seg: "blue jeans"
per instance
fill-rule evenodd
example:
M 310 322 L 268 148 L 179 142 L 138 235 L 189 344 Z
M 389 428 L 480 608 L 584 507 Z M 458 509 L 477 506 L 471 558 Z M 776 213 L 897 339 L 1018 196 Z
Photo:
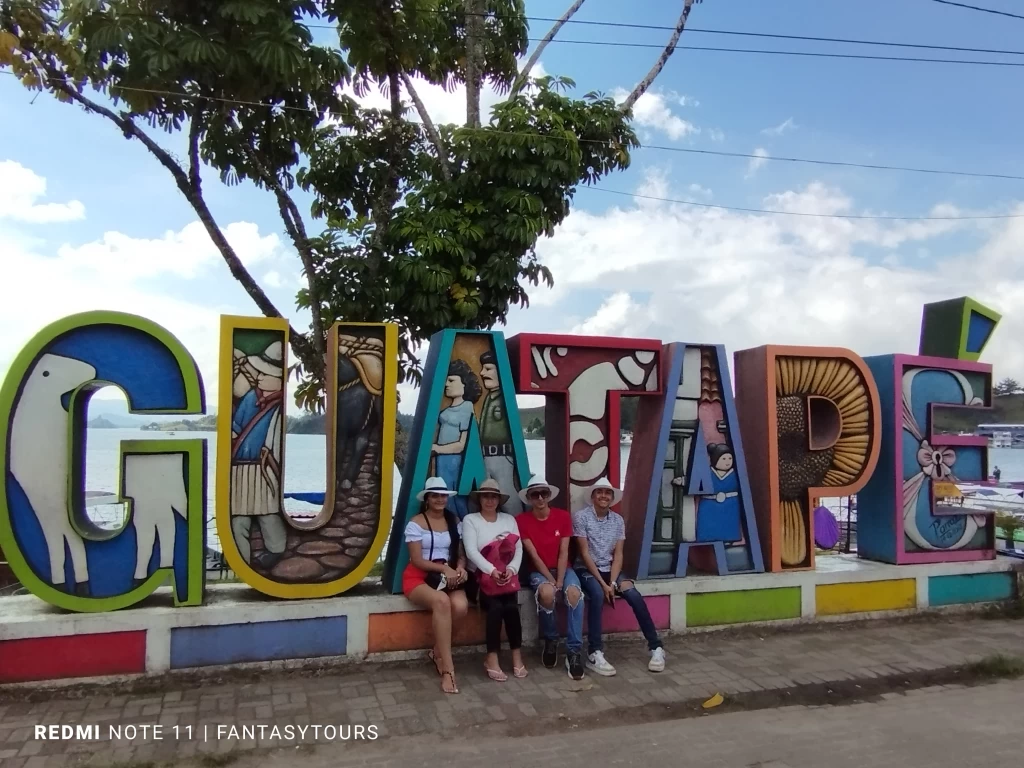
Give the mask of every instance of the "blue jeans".
M 577 653 L 582 651 L 582 631 L 584 607 L 584 594 L 576 572 L 571 568 L 567 568 L 564 576 L 562 590 L 555 595 L 556 605 L 560 596 L 566 606 L 567 622 L 567 633 L 566 648 L 569 653 Z M 554 610 L 545 609 L 537 598 L 537 591 L 542 584 L 548 583 L 544 576 L 533 571 L 530 575 L 530 585 L 534 592 L 537 603 L 540 631 L 543 638 L 549 640 L 557 641 L 558 633 Z M 566 590 L 571 587 L 575 587 L 580 590 L 580 599 L 575 607 L 571 606 L 566 600 L 565 595 Z
M 604 593 L 599 581 L 586 571 L 578 570 L 577 573 L 580 578 L 586 598 L 590 604 L 588 616 L 588 654 L 603 650 L 602 633 L 602 616 L 604 604 Z M 635 585 L 621 592 L 621 596 L 629 605 L 648 644 L 650 651 L 663 646 L 643 597 L 635 587 Z M 619 586 L 624 580 L 633 581 L 620 575 L 615 582 Z M 606 583 L 610 581 L 610 573 L 602 572 L 602 577 Z

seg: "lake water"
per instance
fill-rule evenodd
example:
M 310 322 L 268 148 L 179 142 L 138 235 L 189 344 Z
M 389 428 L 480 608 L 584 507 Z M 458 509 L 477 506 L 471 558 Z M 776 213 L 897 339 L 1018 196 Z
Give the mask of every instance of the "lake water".
M 91 492 L 115 493 L 118 481 L 119 443 L 123 440 L 156 439 L 205 439 L 208 443 L 208 513 L 210 517 L 208 543 L 211 548 L 220 550 L 214 520 L 216 432 L 159 433 L 130 429 L 89 429 L 87 441 L 86 489 Z M 322 435 L 289 434 L 286 439 L 285 492 L 323 492 L 326 486 L 326 438 Z M 1003 481 L 1024 481 L 1024 449 L 989 449 L 989 465 L 1001 467 Z M 123 511 L 122 505 L 106 505 L 94 508 L 89 516 L 105 527 L 120 527 Z M 545 462 L 545 442 L 541 440 L 526 440 L 526 445 L 530 469 L 543 473 Z M 319 508 L 294 500 L 286 500 L 286 508 L 290 513 L 315 512 Z M 621 465 L 624 478 L 630 448 L 627 444 L 621 451 Z M 397 499 L 401 481 L 397 467 L 394 478 L 393 499 Z

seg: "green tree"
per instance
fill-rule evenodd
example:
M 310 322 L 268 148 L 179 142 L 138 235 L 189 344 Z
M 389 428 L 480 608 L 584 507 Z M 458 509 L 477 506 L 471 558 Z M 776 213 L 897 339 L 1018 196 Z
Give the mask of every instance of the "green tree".
M 1022 393 L 1024 389 L 1019 382 L 1012 378 L 1007 377 L 997 383 L 993 388 L 993 395 L 999 397 Z
M 141 143 L 166 171 L 195 212 L 230 270 L 265 316 L 283 316 L 233 251 L 208 203 L 204 183 L 211 170 L 226 184 L 251 183 L 274 197 L 284 229 L 301 259 L 306 285 L 297 295 L 297 305 L 312 312 L 309 332 L 291 331 L 298 404 L 312 411 L 322 410 L 326 329 L 335 321 L 396 321 L 401 327 L 400 379 L 419 380 L 418 345 L 441 327 L 486 328 L 503 322 L 511 305 L 528 305 L 528 287 L 553 281 L 534 249 L 568 214 L 576 188 L 627 167 L 638 140 L 630 126 L 632 105 L 650 86 L 675 48 L 695 0 L 685 0 L 669 42 L 648 73 L 621 105 L 600 93 L 571 97 L 571 79 L 529 76 L 545 47 L 585 1 L 575 0 L 519 70 L 529 31 L 521 0 L 0 0 L 0 68 L 11 69 L 28 89 L 47 92 L 108 122 L 128 140 Z M 415 90 L 415 77 L 450 88 L 466 84 L 466 119 L 463 125 L 435 125 Z M 489 117 L 481 114 L 480 91 L 488 81 L 507 95 Z M 364 94 L 374 87 L 389 95 L 389 110 L 366 108 L 346 93 Z M 319 27 L 334 28 L 336 38 L 323 43 Z M 171 143 L 157 141 L 160 131 L 171 135 Z

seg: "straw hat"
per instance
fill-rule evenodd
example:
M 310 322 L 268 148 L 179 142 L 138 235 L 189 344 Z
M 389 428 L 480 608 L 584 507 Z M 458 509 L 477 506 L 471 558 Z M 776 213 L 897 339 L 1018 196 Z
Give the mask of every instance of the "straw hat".
M 612 485 L 606 477 L 602 477 L 593 485 L 588 488 L 586 492 L 586 497 L 587 501 L 592 503 L 592 499 L 593 493 L 597 490 L 603 489 L 612 491 L 613 495 L 613 499 L 610 506 L 614 506 L 620 502 L 623 496 L 622 490 Z
M 502 492 L 498 483 L 492 478 L 488 478 L 476 489 L 469 494 L 479 505 L 480 495 L 485 494 L 497 494 L 499 497 L 499 506 L 503 505 L 510 499 L 509 495 Z
M 283 344 L 279 341 L 275 341 L 269 345 L 263 353 L 259 355 L 253 355 L 248 358 L 249 362 L 255 369 L 264 374 L 272 376 L 283 377 Z
M 420 501 L 424 501 L 426 494 L 436 494 L 450 496 L 457 495 L 457 491 L 449 490 L 443 478 L 434 476 L 436 477 L 429 477 L 426 481 L 424 489 L 419 492 L 416 497 Z
M 530 480 L 526 488 L 519 491 L 519 497 L 527 506 L 532 504 L 529 498 L 530 491 L 540 488 L 547 488 L 550 493 L 550 497 L 553 498 L 559 494 L 559 488 L 549 484 L 542 476 L 534 475 Z

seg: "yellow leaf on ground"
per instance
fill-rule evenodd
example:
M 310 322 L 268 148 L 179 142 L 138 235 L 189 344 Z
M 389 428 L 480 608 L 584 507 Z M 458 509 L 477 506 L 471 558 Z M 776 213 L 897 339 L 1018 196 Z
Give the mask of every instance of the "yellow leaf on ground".
M 708 709 L 716 707 L 720 705 L 724 702 L 724 698 L 722 694 L 716 693 L 714 696 L 704 702 L 703 702 L 702 706 L 704 709 Z

